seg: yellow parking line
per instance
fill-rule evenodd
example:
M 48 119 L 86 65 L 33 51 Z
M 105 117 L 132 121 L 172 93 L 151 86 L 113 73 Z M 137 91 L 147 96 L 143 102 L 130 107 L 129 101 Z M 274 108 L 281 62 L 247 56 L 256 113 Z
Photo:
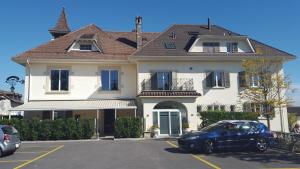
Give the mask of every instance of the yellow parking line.
M 25 162 L 30 161 L 28 160 L 1 160 L 0 163 L 12 163 Z
M 15 169 L 19 169 L 29 164 L 42 158 L 60 149 L 63 147 L 64 147 L 64 145 L 60 145 L 62 146 L 59 146 L 52 150 L 47 152 L 47 153 L 41 155 L 37 157 L 22 164 L 14 168 Z
M 202 156 L 196 155 L 192 155 L 194 158 L 204 163 L 212 168 L 217 169 L 222 169 L 220 167 L 215 165 L 208 161 L 202 158 L 200 157 Z M 166 141 L 167 143 L 173 147 L 178 148 L 178 146 L 169 141 Z
M 178 146 L 169 141 L 166 141 L 167 143 L 176 148 L 178 148 Z

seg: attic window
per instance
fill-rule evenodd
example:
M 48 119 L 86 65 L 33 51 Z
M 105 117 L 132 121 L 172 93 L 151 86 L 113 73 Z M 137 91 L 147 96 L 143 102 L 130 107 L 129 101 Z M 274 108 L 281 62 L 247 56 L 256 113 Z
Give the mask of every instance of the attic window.
M 165 48 L 168 49 L 176 49 L 176 47 L 175 42 L 165 42 Z
M 92 49 L 92 45 L 90 44 L 80 44 L 80 50 L 87 51 L 91 51 Z

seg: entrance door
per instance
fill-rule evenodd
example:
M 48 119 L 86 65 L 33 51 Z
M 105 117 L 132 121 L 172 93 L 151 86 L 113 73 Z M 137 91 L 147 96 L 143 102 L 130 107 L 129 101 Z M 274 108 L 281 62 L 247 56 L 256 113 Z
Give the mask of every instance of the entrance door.
M 179 112 L 170 112 L 171 130 L 171 135 L 176 135 L 180 134 L 180 117 Z
M 162 112 L 164 111 L 160 112 L 160 134 L 169 134 L 169 112 Z
M 113 135 L 114 133 L 114 127 L 115 117 L 114 113 L 115 113 L 113 109 L 107 109 L 105 110 L 104 111 L 104 134 L 107 135 Z
M 175 109 L 162 109 L 160 110 L 156 110 L 154 111 L 158 113 L 159 120 L 158 118 L 158 124 L 160 128 L 160 134 L 163 135 L 179 135 L 182 133 L 181 130 L 181 115 L 179 110 Z M 155 118 L 154 121 L 156 121 Z

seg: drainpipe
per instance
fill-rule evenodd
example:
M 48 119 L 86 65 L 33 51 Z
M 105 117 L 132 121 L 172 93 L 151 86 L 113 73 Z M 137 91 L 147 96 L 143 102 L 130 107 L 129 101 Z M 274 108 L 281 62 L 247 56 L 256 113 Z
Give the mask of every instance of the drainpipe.
M 30 85 L 31 77 L 30 79 L 31 75 L 30 62 L 29 63 L 30 59 L 29 56 L 26 61 L 28 66 L 28 82 L 27 97 L 27 102 L 31 101 L 30 100 Z

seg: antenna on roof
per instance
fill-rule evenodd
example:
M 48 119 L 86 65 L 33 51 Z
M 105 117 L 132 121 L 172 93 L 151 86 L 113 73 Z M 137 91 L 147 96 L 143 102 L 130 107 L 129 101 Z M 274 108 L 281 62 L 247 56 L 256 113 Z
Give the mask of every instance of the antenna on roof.
M 207 21 L 207 26 L 208 30 L 211 30 L 211 22 L 209 17 Z

